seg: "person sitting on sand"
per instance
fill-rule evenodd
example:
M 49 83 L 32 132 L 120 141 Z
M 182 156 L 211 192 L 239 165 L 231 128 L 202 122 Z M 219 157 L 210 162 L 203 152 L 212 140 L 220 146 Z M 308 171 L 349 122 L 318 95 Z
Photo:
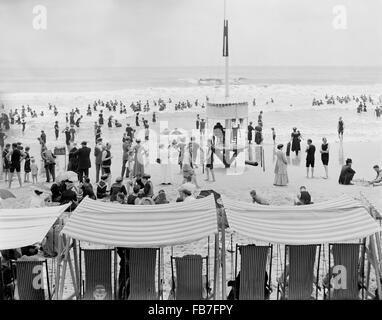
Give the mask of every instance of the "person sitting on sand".
M 117 195 L 121 193 L 127 196 L 127 191 L 124 185 L 123 184 L 123 178 L 121 177 L 117 177 L 115 183 L 112 184 L 110 191 L 110 201 L 117 201 Z
M 369 182 L 370 185 L 377 186 L 381 186 L 382 184 L 382 169 L 380 169 L 379 165 L 374 165 L 373 168 L 376 172 L 377 174 L 376 178 L 370 181 Z
M 251 190 L 250 195 L 252 198 L 253 203 L 257 203 L 261 205 L 268 205 L 270 204 L 269 201 L 258 195 L 255 190 Z
M 97 192 L 96 190 L 97 199 L 102 199 L 106 197 L 107 195 L 107 184 L 108 174 L 105 174 L 101 176 L 101 180 L 97 183 Z
M 164 190 L 160 190 L 154 200 L 155 204 L 165 204 L 169 203 L 169 202 L 166 197 L 166 194 Z
M 356 172 L 352 169 L 352 159 L 349 158 L 346 160 L 346 164 L 342 167 L 341 172 L 339 178 L 339 184 L 348 185 L 353 185 L 353 183 L 351 182 Z
M 300 192 L 297 196 L 297 198 L 294 203 L 296 205 L 305 205 L 312 204 L 311 200 L 311 196 L 310 196 L 309 192 L 306 191 L 306 187 L 305 186 L 301 186 L 300 188 Z

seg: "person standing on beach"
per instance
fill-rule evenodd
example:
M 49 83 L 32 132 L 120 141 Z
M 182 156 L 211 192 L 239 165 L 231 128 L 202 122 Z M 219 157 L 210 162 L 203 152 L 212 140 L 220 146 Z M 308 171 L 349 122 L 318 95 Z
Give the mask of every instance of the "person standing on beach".
M 30 182 L 29 175 L 31 171 L 31 166 L 30 159 L 31 159 L 29 154 L 30 148 L 28 145 L 25 149 L 25 153 L 24 174 L 24 182 Z
M 283 144 L 278 144 L 280 145 L 277 145 L 276 157 L 277 159 L 274 172 L 275 173 L 274 184 L 276 186 L 285 186 L 289 183 L 287 171 L 287 159 L 282 149 L 283 149 Z
M 121 177 L 123 178 L 126 171 L 126 178 L 128 178 L 130 174 L 130 171 L 128 166 L 125 165 L 128 163 L 129 158 L 129 154 L 131 147 L 131 140 L 129 136 L 126 137 L 128 138 L 124 138 L 123 141 L 122 148 L 123 152 L 122 159 L 122 164 Z
M 46 144 L 46 135 L 44 131 L 45 130 L 41 130 L 41 134 L 40 136 L 41 140 L 45 143 L 43 144 Z
M 214 182 L 216 181 L 215 178 L 213 166 L 214 159 L 214 155 L 215 149 L 213 143 L 211 139 L 208 139 L 207 144 L 207 149 L 206 168 L 206 177 L 205 181 L 209 181 L 209 173 L 211 172 L 212 181 Z
M 298 132 L 296 127 L 294 127 L 292 132 L 291 135 L 292 142 L 291 151 L 296 153 L 296 156 L 298 156 L 298 154 L 301 149 L 300 143 L 301 139 L 301 136 L 299 132 Z
M 203 137 L 205 133 L 205 128 L 206 124 L 205 119 L 202 119 L 200 123 L 200 132 Z
M 200 116 L 201 115 L 197 114 L 196 121 L 196 130 L 199 130 L 200 120 Z
M 322 143 L 320 151 L 321 155 L 321 159 L 324 167 L 326 176 L 325 179 L 328 179 L 328 171 L 329 153 L 329 145 L 326 138 L 324 136 L 322 139 Z
M 96 183 L 100 182 L 99 181 L 101 168 L 102 166 L 102 155 L 103 149 L 102 138 L 98 138 L 97 141 L 97 145 L 95 146 L 94 153 L 95 158 L 96 174 Z M 102 169 L 102 173 L 103 175 L 103 171 Z
M 12 181 L 15 170 L 19 181 L 20 188 L 21 186 L 22 188 L 22 183 L 20 174 L 21 168 L 21 162 L 23 155 L 21 151 L 19 149 L 17 143 L 13 143 L 12 146 L 12 151 L 10 151 L 7 155 L 8 158 L 10 163 L 10 171 L 9 184 L 9 188 L 11 188 Z
M 272 137 L 274 145 L 275 143 L 276 137 L 276 133 L 274 128 L 271 128 L 272 132 Z
M 55 121 L 55 123 L 54 127 L 56 140 L 58 140 L 59 134 L 59 128 L 58 121 Z
M 65 140 L 68 150 L 70 146 L 70 139 L 71 137 L 68 125 L 63 132 L 65 135 Z
M 88 177 L 89 175 L 89 168 L 91 167 L 90 154 L 91 150 L 88 146 L 87 148 L 87 143 L 88 142 L 84 141 L 81 144 L 81 148 L 77 150 L 78 162 L 78 176 L 79 182 L 83 182 L 83 176 Z
M 21 125 L 22 123 L 22 132 L 24 135 L 25 129 L 26 122 L 24 118 L 23 119 Z
M 308 179 L 309 177 L 309 167 L 311 167 L 311 178 L 314 178 L 314 172 L 315 154 L 316 149 L 315 147 L 312 143 L 312 140 L 308 138 L 307 143 L 308 144 L 305 151 L 307 154 L 306 159 L 307 177 Z
M 247 130 L 248 140 L 248 144 L 251 144 L 252 142 L 253 137 L 252 132 L 254 130 L 255 130 L 252 124 L 252 122 L 250 122 L 248 126 L 248 132 Z
M 339 116 L 338 127 L 338 136 L 341 142 L 343 139 L 344 127 L 344 123 L 341 116 L 340 118 Z
M 110 190 L 111 180 L 111 162 L 112 156 L 110 151 L 111 147 L 111 144 L 108 142 L 104 148 L 104 149 L 102 153 L 102 167 L 104 174 L 108 176 L 107 181 Z

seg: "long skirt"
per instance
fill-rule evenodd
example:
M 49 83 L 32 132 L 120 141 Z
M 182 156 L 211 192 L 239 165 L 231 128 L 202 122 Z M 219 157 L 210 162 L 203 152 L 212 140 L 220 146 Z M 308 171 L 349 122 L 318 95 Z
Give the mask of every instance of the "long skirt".
M 274 185 L 281 186 L 286 186 L 288 183 L 289 182 L 287 173 L 283 174 L 275 174 Z

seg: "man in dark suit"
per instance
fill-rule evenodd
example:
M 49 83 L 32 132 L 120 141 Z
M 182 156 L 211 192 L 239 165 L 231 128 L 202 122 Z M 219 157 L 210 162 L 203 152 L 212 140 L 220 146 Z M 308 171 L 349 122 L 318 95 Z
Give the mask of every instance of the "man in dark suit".
M 78 157 L 78 176 L 79 182 L 82 182 L 82 180 L 84 176 L 88 177 L 89 173 L 89 168 L 91 167 L 90 156 L 91 149 L 87 147 L 87 142 L 83 141 L 81 144 L 82 147 L 76 151 L 76 153 Z

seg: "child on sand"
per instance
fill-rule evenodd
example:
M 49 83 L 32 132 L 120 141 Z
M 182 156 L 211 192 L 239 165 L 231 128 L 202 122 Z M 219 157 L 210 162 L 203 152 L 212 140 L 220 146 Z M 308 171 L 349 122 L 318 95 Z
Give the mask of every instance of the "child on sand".
M 38 181 L 38 167 L 36 163 L 35 164 L 35 160 L 34 157 L 31 157 L 31 161 L 30 168 L 32 176 L 32 180 L 33 184 L 37 183 Z

